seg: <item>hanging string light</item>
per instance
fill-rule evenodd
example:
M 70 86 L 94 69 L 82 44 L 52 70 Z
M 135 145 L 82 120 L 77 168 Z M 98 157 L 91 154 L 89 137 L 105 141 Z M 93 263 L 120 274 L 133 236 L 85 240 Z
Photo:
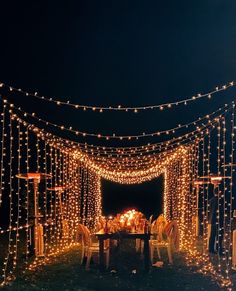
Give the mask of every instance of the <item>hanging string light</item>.
M 177 138 L 173 138 L 172 140 L 167 140 L 169 141 L 153 144 L 149 144 L 146 146 L 136 147 L 120 148 L 118 149 L 118 153 L 123 155 L 124 157 L 124 151 L 129 151 L 134 154 L 138 154 L 135 152 L 142 151 L 150 151 L 149 149 L 155 150 L 154 149 L 158 147 L 160 151 L 164 145 L 163 150 L 167 149 L 165 145 L 167 145 L 167 147 L 171 146 L 173 148 L 174 144 L 177 143 L 180 145 L 181 140 L 189 138 L 190 140 L 191 138 L 191 134 L 197 134 L 201 132 L 202 128 L 198 127 L 197 126 L 197 130 L 193 132 L 184 135 Z M 66 147 L 71 146 L 75 148 L 81 147 L 81 144 L 72 142 L 73 141 L 64 140 L 60 137 L 60 142 L 66 143 Z M 100 150 L 100 155 L 102 155 L 102 151 L 105 151 L 105 155 L 109 151 L 116 152 L 110 147 L 95 147 L 97 148 L 95 149 Z M 25 124 L 29 124 L 31 128 L 33 127 L 35 131 L 45 132 L 45 130 L 42 130 L 36 127 L 31 125 L 25 121 L 19 118 L 14 114 L 15 119 L 17 117 L 19 122 L 20 121 Z M 228 109 L 225 109 L 224 114 L 228 113 Z M 87 146 L 86 144 L 84 148 L 86 152 L 87 150 Z M 92 154 L 97 152 L 96 151 L 96 150 L 92 150 Z M 52 136 L 51 134 L 47 133 L 46 134 L 47 137 L 51 135 Z M 223 115 L 219 115 L 219 117 L 221 116 Z M 130 154 L 129 152 L 129 156 L 130 158 Z M 210 122 L 209 120 L 208 123 Z M 116 154 L 117 156 L 117 151 Z
M 117 107 L 111 106 L 91 106 L 87 105 L 75 104 L 70 101 L 63 101 L 41 96 L 37 92 L 31 93 L 25 91 L 11 86 L 9 86 L 4 83 L 0 82 L 0 88 L 4 88 L 11 92 L 15 92 L 23 94 L 23 95 L 33 97 L 38 99 L 56 104 L 58 106 L 62 105 L 69 106 L 75 109 L 96 111 L 100 113 L 107 111 L 115 111 L 132 112 L 136 113 L 143 110 L 149 110 L 158 109 L 160 110 L 169 109 L 175 106 L 182 105 L 187 105 L 191 102 L 201 99 L 206 98 L 211 99 L 214 94 L 219 92 L 224 91 L 231 87 L 235 86 L 235 82 L 232 81 L 222 86 L 216 86 L 214 90 L 203 94 L 199 93 L 189 98 L 183 99 L 178 101 L 165 103 L 156 105 L 151 105 L 131 107 L 126 107 L 121 105 L 115 106 Z
M 202 122 L 206 122 L 229 106 L 229 104 L 225 104 L 223 108 L 221 107 L 216 110 L 210 114 L 205 115 L 202 117 L 200 117 L 193 121 L 182 125 L 180 124 L 177 126 L 170 129 L 155 132 L 149 133 L 144 132 L 140 134 L 134 135 L 118 135 L 114 133 L 111 135 L 106 135 L 98 133 L 89 133 L 74 129 L 70 126 L 69 128 L 64 125 L 59 125 L 55 123 L 44 120 L 36 115 L 35 113 L 29 113 L 23 110 L 19 107 L 17 107 L 12 103 L 10 103 L 4 98 L 3 102 L 9 105 L 13 109 L 21 113 L 25 118 L 28 117 L 35 119 L 38 122 L 42 123 L 46 126 L 51 126 L 60 130 L 72 133 L 77 136 L 88 137 L 94 137 L 100 139 L 104 139 L 108 140 L 112 139 L 119 140 L 128 140 L 128 141 L 141 139 L 143 138 L 154 137 L 164 135 L 169 135 L 174 134 L 180 130 L 187 129 L 192 126 L 197 126 Z
M 221 286 L 231 288 L 232 284 L 230 276 L 232 244 L 233 178 L 233 170 L 231 165 L 230 179 L 225 181 L 227 169 L 222 166 L 227 165 L 228 161 L 234 162 L 234 116 L 235 104 L 228 105 L 216 114 L 209 117 L 206 122 L 201 122 L 192 130 L 182 135 L 158 143 L 137 147 L 130 147 L 117 149 L 110 147 L 97 147 L 78 143 L 64 139 L 36 126 L 18 115 L 10 104 L 5 103 L 1 133 L 2 141 L 2 151 L 5 155 L 1 157 L 2 189 L 2 203 L 8 203 L 8 209 L 9 219 L 8 224 L 4 229 L 0 229 L 0 235 L 8 235 L 9 244 L 5 246 L 6 255 L 2 271 L 2 278 L 4 283 L 11 278 L 17 265 L 18 241 L 19 230 L 26 230 L 26 260 L 28 268 L 32 270 L 42 262 L 49 262 L 50 256 L 59 254 L 77 243 L 77 230 L 79 221 L 94 229 L 99 217 L 102 213 L 101 201 L 102 197 L 101 188 L 101 179 L 105 178 L 109 180 L 127 184 L 141 183 L 152 179 L 164 174 L 165 181 L 164 202 L 164 212 L 168 220 L 175 219 L 179 225 L 180 235 L 180 246 L 187 254 L 188 263 L 195 262 L 203 274 L 211 274 Z M 40 200 L 36 204 L 37 210 L 41 211 L 44 217 L 39 218 L 39 224 L 43 227 L 45 247 L 43 260 L 37 257 L 29 266 L 29 256 L 32 251 L 32 224 L 30 220 L 30 204 L 34 202 L 29 180 L 26 180 L 26 207 L 22 220 L 20 218 L 19 204 L 21 204 L 18 194 L 21 189 L 20 181 L 16 184 L 15 175 L 21 171 L 30 174 L 34 169 L 50 174 L 52 178 L 46 183 L 40 183 L 47 188 L 37 192 L 37 201 L 43 196 L 43 208 Z M 213 184 L 217 202 L 216 222 L 217 226 L 215 239 L 218 247 L 218 253 L 214 258 L 216 266 L 207 248 L 210 231 L 208 225 L 209 201 L 210 196 L 209 183 Z M 201 218 L 203 239 L 199 242 L 195 234 L 196 227 L 195 216 L 200 205 L 203 214 Z M 51 190 L 66 185 L 65 191 L 61 196 Z M 196 186 L 201 176 L 206 183 L 196 191 Z M 223 237 L 224 251 L 220 254 L 220 242 Z M 210 170 L 217 171 L 217 175 L 213 176 Z M 225 130 L 231 126 L 230 135 Z M 215 185 L 221 177 L 222 183 Z M 37 256 L 37 246 L 33 250 Z M 196 248 L 200 242 L 202 248 Z M 14 193 L 14 185 L 18 185 Z M 6 167 L 8 175 L 4 174 Z M 21 226 L 20 221 L 25 221 Z M 14 161 L 18 162 L 15 167 Z M 200 195 L 199 204 L 197 201 Z
M 2 203 L 2 193 L 4 189 L 4 177 L 5 171 L 4 167 L 5 149 L 5 116 L 6 104 L 3 104 L 3 109 L 1 115 L 1 151 L 0 174 L 0 207 Z
M 175 144 L 180 145 L 183 141 L 184 139 L 189 140 L 192 138 L 195 139 L 195 135 L 197 134 L 201 134 L 203 128 L 207 126 L 212 124 L 210 120 L 208 120 L 208 124 L 207 125 L 203 124 L 202 127 L 197 127 L 197 129 L 196 130 L 192 132 L 171 140 L 165 141 L 167 142 L 153 144 L 149 144 L 145 147 L 140 147 L 140 152 L 143 151 L 145 152 L 150 151 L 148 152 L 155 150 L 155 148 L 160 147 L 158 148 L 165 151 L 170 147 L 174 148 Z M 67 146 L 71 146 L 75 148 L 80 148 L 80 144 L 71 142 L 67 140 L 64 140 L 60 138 L 60 143 L 62 142 L 66 142 Z M 107 152 L 104 154 L 106 155 L 109 150 L 104 147 L 97 148 L 101 151 L 99 152 L 100 157 L 103 153 L 103 151 Z M 219 115 L 218 117 L 222 116 L 227 113 L 231 108 L 226 105 L 226 108 L 223 114 Z M 34 127 L 35 132 L 36 131 L 40 131 L 42 134 L 45 130 L 41 130 L 36 127 Z M 131 150 L 135 155 L 138 154 L 134 151 L 139 151 L 139 147 L 136 147 L 135 150 Z M 26 122 L 14 115 L 18 120 L 19 121 L 24 122 L 26 125 Z M 126 150 L 126 148 L 120 148 L 121 152 L 122 151 Z M 51 134 L 47 133 L 46 133 L 47 138 Z M 92 154 L 96 153 L 95 149 L 94 151 L 93 149 Z M 132 148 L 128 148 L 129 151 Z M 123 155 L 124 157 L 124 153 L 120 153 Z M 153 150 L 148 150 L 151 148 Z M 215 120 L 217 119 L 216 117 Z M 117 153 L 116 154 L 118 157 Z M 129 157 L 131 156 L 130 154 Z
M 77 152 L 76 156 L 77 160 L 78 158 L 84 162 L 82 163 L 89 163 L 89 166 L 91 166 L 91 162 L 88 157 L 85 156 L 80 153 Z M 205 134 L 203 133 L 205 132 L 200 130 L 199 133 L 201 134 Z M 55 145 L 55 140 L 54 142 L 54 147 Z M 20 120 L 18 119 L 17 119 L 18 121 Z M 95 172 L 97 170 L 96 168 Z M 34 130 L 35 132 L 35 129 Z M 38 133 L 38 130 L 37 131 Z

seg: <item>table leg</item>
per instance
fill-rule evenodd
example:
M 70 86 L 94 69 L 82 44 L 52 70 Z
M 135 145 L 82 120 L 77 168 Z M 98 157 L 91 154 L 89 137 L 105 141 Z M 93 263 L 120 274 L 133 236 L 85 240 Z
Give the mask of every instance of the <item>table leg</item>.
M 99 266 L 101 270 L 104 270 L 104 241 L 103 239 L 99 239 Z
M 149 239 L 146 239 L 145 237 L 144 242 L 144 265 L 145 271 L 147 271 L 148 273 L 150 266 L 150 261 L 149 246 Z

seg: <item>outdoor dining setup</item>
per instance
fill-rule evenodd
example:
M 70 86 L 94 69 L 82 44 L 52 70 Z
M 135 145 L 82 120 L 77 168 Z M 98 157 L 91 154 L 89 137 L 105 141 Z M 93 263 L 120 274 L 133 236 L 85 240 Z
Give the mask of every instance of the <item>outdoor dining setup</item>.
M 158 260 L 161 260 L 161 250 L 165 248 L 168 256 L 168 263 L 173 264 L 173 252 L 178 251 L 179 245 L 179 231 L 176 221 L 167 222 L 167 221 L 162 214 L 154 220 L 152 216 L 147 220 L 141 212 L 132 209 L 116 215 L 117 216 L 100 217 L 95 231 L 91 233 L 86 226 L 80 224 L 78 228 L 78 234 L 81 244 L 82 251 L 81 262 L 82 264 L 86 258 L 86 269 L 89 270 L 91 258 L 94 254 L 97 256 L 100 269 L 102 270 L 109 267 L 110 251 L 113 248 L 117 248 L 120 243 L 124 240 L 130 240 L 134 241 L 134 247 L 138 253 L 140 252 L 144 260 L 144 270 L 148 271 L 150 267 L 154 262 L 155 251 L 157 252 Z
M 235 218 L 234 213 L 236 208 L 235 189 L 235 102 L 230 103 L 184 127 L 178 127 L 172 130 L 166 130 L 153 134 L 158 136 L 163 134 L 170 139 L 164 143 L 148 144 L 144 147 L 127 147 L 117 148 L 88 144 L 81 144 L 54 134 L 46 126 L 51 125 L 40 118 L 34 123 L 37 114 L 32 115 L 6 98 L 1 100 L 2 112 L 0 116 L 1 146 L 0 169 L 0 242 L 3 246 L 0 255 L 0 284 L 4 285 L 14 278 L 18 265 L 30 269 L 49 262 L 52 258 L 76 247 L 79 251 L 78 264 L 84 264 L 88 271 L 93 263 L 102 270 L 119 261 L 119 256 L 113 263 L 114 253 L 127 241 L 139 258 L 138 264 L 146 271 L 152 267 L 175 263 L 175 253 L 179 250 L 184 254 L 187 265 L 197 267 L 202 274 L 213 276 L 221 287 L 231 287 L 233 283 L 231 274 L 236 267 L 236 251 Z M 155 189 L 157 195 L 161 195 L 160 205 L 150 205 L 152 200 L 146 202 L 147 213 L 156 206 L 163 214 L 147 217 L 137 209 L 128 209 L 114 215 L 104 216 L 111 208 L 105 209 L 103 197 L 103 184 L 110 182 L 128 186 L 146 183 L 160 177 L 163 181 L 163 188 Z M 92 137 L 104 142 L 116 139 L 137 142 L 146 135 L 131 136 L 105 135 L 99 134 Z M 53 127 L 63 134 L 66 130 L 78 137 L 87 135 L 63 125 L 59 126 L 53 123 Z M 186 131 L 179 139 L 170 136 L 182 128 Z M 7 96 L 12 94 L 12 90 L 2 84 Z M 111 191 L 108 196 L 111 204 L 115 195 Z M 221 90 L 231 87 L 235 84 L 230 83 Z M 14 89 L 15 94 L 23 94 Z M 123 203 L 127 208 L 128 200 Z

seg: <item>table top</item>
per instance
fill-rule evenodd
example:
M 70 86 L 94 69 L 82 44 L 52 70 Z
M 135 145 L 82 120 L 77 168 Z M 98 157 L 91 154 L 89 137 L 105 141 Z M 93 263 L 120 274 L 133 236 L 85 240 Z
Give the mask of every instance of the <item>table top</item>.
M 104 233 L 104 231 L 100 230 L 102 231 L 100 231 L 94 234 L 96 235 L 98 239 L 114 239 L 123 238 L 138 239 L 136 238 L 145 239 L 150 239 L 151 233 L 136 233 L 122 232 L 108 233 Z
M 67 187 L 65 186 L 53 186 L 55 187 L 47 188 L 48 192 L 49 191 L 61 192 L 67 189 Z
M 52 175 L 50 174 L 45 173 L 41 173 L 35 172 L 36 173 L 29 172 L 27 173 L 20 173 L 15 176 L 20 179 L 31 180 L 35 180 L 48 179 L 52 177 Z

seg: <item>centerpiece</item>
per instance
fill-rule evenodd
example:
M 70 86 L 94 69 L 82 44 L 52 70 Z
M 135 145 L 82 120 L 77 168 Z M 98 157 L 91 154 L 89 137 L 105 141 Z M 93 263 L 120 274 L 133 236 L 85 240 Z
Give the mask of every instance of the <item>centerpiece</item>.
M 134 233 L 138 231 L 143 231 L 144 229 L 146 219 L 142 213 L 135 210 L 136 209 L 133 209 L 125 211 L 121 214 L 119 214 L 118 213 L 117 218 L 119 225 L 119 231 L 122 232 L 127 232 Z

